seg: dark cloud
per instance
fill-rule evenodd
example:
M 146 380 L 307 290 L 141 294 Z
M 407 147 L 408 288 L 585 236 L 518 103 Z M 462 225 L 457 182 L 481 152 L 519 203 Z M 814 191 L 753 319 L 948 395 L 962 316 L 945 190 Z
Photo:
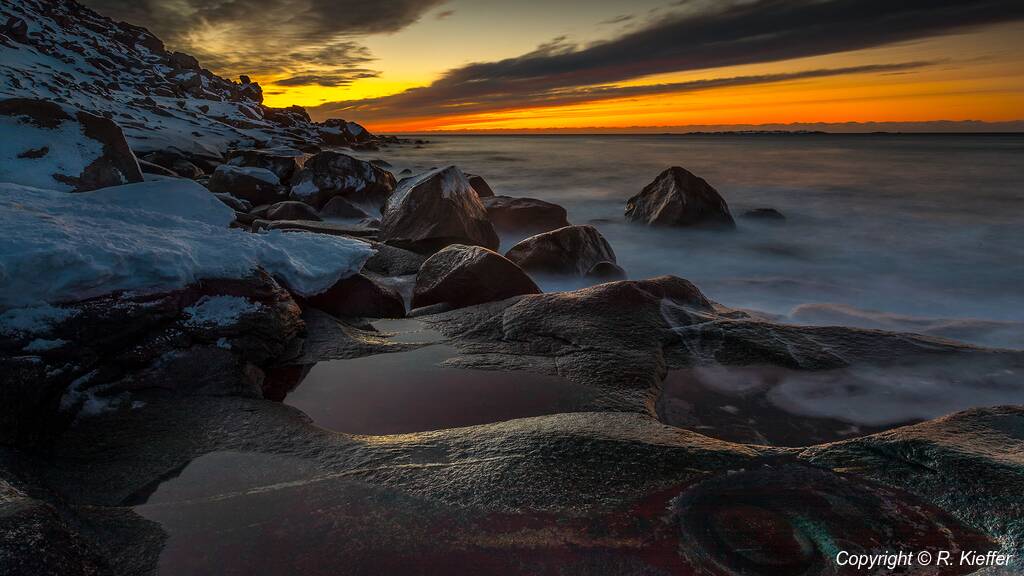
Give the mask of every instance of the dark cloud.
M 600 85 L 552 90 L 527 94 L 513 93 L 494 95 L 485 101 L 469 101 L 449 106 L 396 112 L 393 108 L 395 99 L 399 96 L 414 96 L 430 88 L 414 89 L 406 92 L 401 95 L 326 104 L 309 111 L 316 117 L 325 117 L 337 114 L 354 114 L 362 121 L 373 121 L 408 116 L 423 116 L 457 113 L 473 113 L 525 106 L 551 106 L 575 104 L 592 101 L 664 94 L 679 94 L 724 87 L 747 86 L 823 77 L 869 73 L 906 73 L 935 63 L 926 61 L 806 70 L 796 72 L 714 78 L 682 82 L 629 86 Z
M 612 40 L 576 48 L 561 38 L 525 55 L 494 62 L 475 63 L 449 71 L 430 86 L 379 99 L 325 104 L 312 112 L 321 117 L 341 110 L 366 120 L 449 114 L 455 111 L 497 109 L 557 101 L 559 91 L 577 91 L 582 86 L 604 85 L 654 74 L 777 61 L 861 49 L 953 32 L 994 23 L 1024 18 L 1024 2 L 1017 0 L 756 0 L 743 2 L 685 1 L 677 14 L 662 15 L 658 21 Z
M 349 68 L 365 64 L 370 55 L 351 39 L 368 34 L 395 32 L 415 22 L 425 13 L 442 4 L 446 0 L 385 0 L 377 2 L 356 0 L 82 0 L 85 4 L 105 15 L 149 28 L 172 48 L 192 53 L 206 66 L 225 73 L 274 74 L 310 66 L 299 58 L 326 49 L 312 66 Z
M 272 85 L 289 87 L 298 86 L 317 85 L 327 87 L 332 87 L 345 86 L 350 84 L 355 80 L 363 78 L 370 78 L 377 77 L 379 72 L 367 70 L 365 71 L 341 74 L 319 75 L 299 75 L 277 80 Z
M 598 24 L 607 25 L 613 25 L 628 22 L 634 19 L 635 17 L 634 15 L 624 14 L 609 19 L 601 22 Z

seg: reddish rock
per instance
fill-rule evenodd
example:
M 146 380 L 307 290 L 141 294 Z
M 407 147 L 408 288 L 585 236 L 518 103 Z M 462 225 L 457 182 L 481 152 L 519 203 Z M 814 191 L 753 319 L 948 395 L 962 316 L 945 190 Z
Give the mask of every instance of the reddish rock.
M 389 244 L 423 253 L 431 253 L 451 244 L 477 245 L 495 250 L 499 245 L 499 239 L 487 217 L 486 211 L 462 172 L 455 165 L 446 168 L 433 170 L 417 176 L 403 179 L 390 201 L 381 224 L 381 240 Z
M 653 226 L 683 226 L 717 228 L 735 228 L 735 223 L 725 201 L 716 190 L 703 179 L 680 167 L 673 167 L 664 171 L 638 194 L 628 200 L 625 216 L 627 221 L 642 223 Z
M 467 173 L 466 177 L 473 189 L 481 199 L 495 196 L 494 192 L 487 182 L 481 176 Z
M 447 247 L 430 256 L 419 269 L 412 299 L 412 308 L 445 303 L 454 309 L 486 302 L 501 300 L 519 295 L 540 293 L 540 289 L 520 267 L 497 253 L 482 247 L 456 244 Z
M 358 274 L 342 280 L 325 292 L 307 299 L 309 305 L 336 316 L 345 317 L 388 318 L 400 318 L 405 316 L 405 308 L 402 296 L 394 289 L 380 284 L 363 274 Z
M 491 196 L 481 200 L 494 227 L 500 231 L 537 233 L 550 231 L 570 225 L 567 219 L 567 214 L 565 209 L 555 204 L 532 198 L 516 198 L 505 196 Z
M 535 273 L 581 276 L 587 275 L 596 265 L 606 262 L 615 264 L 616 258 L 611 247 L 597 229 L 589 225 L 575 225 L 536 235 L 519 242 L 508 251 L 506 257 L 528 272 Z

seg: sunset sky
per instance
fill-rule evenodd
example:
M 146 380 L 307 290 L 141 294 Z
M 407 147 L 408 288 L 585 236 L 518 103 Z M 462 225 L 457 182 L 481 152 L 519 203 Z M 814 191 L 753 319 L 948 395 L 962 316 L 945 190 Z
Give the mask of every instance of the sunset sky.
M 587 1 L 405 0 L 370 2 L 347 0 L 89 0 L 85 3 L 108 15 L 151 28 L 172 48 L 192 53 L 214 72 L 233 77 L 246 72 L 263 85 L 268 106 L 303 105 L 318 119 L 340 117 L 357 120 L 378 132 L 447 130 L 607 128 L 829 122 L 914 122 L 936 120 L 1010 121 L 1024 118 L 1024 2 L 1017 0 L 979 1 L 779 0 Z

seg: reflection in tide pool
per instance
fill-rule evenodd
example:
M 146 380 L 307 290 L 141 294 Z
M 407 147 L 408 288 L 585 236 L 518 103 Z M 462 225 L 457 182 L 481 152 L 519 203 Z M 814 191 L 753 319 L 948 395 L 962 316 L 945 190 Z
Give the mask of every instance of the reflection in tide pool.
M 580 388 L 559 377 L 523 372 L 504 372 L 441 367 L 441 362 L 458 354 L 451 346 L 435 344 L 407 352 L 376 355 L 362 358 L 322 362 L 314 365 L 303 381 L 283 401 L 303 411 L 322 427 L 354 434 L 396 434 L 474 425 L 575 410 L 581 405 Z
M 439 335 L 415 320 L 375 322 L 379 331 L 396 333 L 391 341 L 409 343 L 427 343 L 424 347 L 405 352 L 373 355 L 368 357 L 321 362 L 313 366 L 299 385 L 283 401 L 303 411 L 322 427 L 346 433 L 374 435 L 398 434 L 474 425 L 577 410 L 586 403 L 585 390 L 560 377 L 519 371 L 494 371 L 443 367 L 442 362 L 459 355 L 453 347 L 437 343 Z

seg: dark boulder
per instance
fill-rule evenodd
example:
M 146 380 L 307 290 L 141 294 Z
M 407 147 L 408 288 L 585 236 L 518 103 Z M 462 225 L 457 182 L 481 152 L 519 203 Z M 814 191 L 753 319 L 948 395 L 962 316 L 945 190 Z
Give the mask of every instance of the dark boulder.
M 430 256 L 418 271 L 411 304 L 413 309 L 446 302 L 452 309 L 503 299 L 524 294 L 538 294 L 540 290 L 530 277 L 517 265 L 497 253 L 482 247 L 457 244 L 447 247 Z
M 325 292 L 307 299 L 308 305 L 340 317 L 391 318 L 400 318 L 405 316 L 405 308 L 402 296 L 392 288 L 384 286 L 362 273 L 341 280 Z
M 26 146 L 25 150 L 17 151 L 14 158 L 0 166 L 0 181 L 44 188 L 80 192 L 111 186 L 143 181 L 142 172 L 119 126 L 110 119 L 70 108 L 46 100 L 22 98 L 0 99 L 0 129 L 5 134 L 21 134 L 30 140 L 45 141 L 49 145 L 39 148 Z M 64 158 L 77 158 L 76 162 L 65 162 Z
M 328 201 L 321 209 L 319 213 L 322 218 L 347 219 L 356 219 L 361 220 L 369 217 L 366 212 L 343 197 L 336 196 Z
M 267 209 L 265 218 L 271 220 L 304 220 L 321 221 L 321 218 L 312 207 L 305 203 L 294 201 L 286 201 L 276 203 Z
M 168 63 L 174 70 L 194 70 L 198 71 L 200 67 L 198 60 L 194 57 L 185 53 L 179 52 L 174 52 L 168 56 Z
M 570 225 L 567 219 L 567 214 L 565 209 L 555 204 L 532 198 L 516 198 L 505 196 L 492 196 L 481 199 L 490 220 L 497 231 L 537 233 L 550 231 Z
M 175 148 L 169 148 L 167 149 L 151 152 L 143 156 L 144 160 L 172 171 L 181 177 L 192 179 L 198 178 L 204 174 L 204 170 L 192 162 L 187 154 Z
M 237 212 L 242 213 L 247 213 L 252 209 L 252 205 L 248 202 L 235 197 L 230 194 L 224 193 L 213 193 L 221 202 L 230 207 Z
M 303 329 L 299 308 L 288 293 L 266 274 L 259 273 L 244 279 L 207 279 L 178 290 L 153 293 L 118 293 L 64 305 L 64 318 L 41 330 L 0 333 L 0 437 L 31 443 L 59 428 L 60 414 L 73 416 L 83 410 L 91 412 L 130 408 L 132 392 L 158 390 L 170 395 L 223 395 L 260 397 L 265 368 L 287 352 Z M 36 340 L 57 343 L 28 356 L 18 352 Z
M 163 166 L 144 160 L 138 160 L 139 167 L 144 174 L 150 174 L 171 177 L 181 177 L 176 172 Z
M 276 175 L 267 169 L 259 168 L 222 165 L 215 170 L 210 179 L 208 187 L 211 191 L 228 193 L 236 197 L 250 202 L 255 205 L 268 204 L 273 204 L 285 199 L 284 189 Z
M 592 279 L 604 282 L 620 280 L 624 280 L 627 276 L 625 271 L 614 262 L 607 261 L 603 261 L 592 266 L 585 276 Z
M 486 210 L 462 173 L 455 165 L 443 169 L 433 170 L 417 176 L 403 179 L 390 201 L 381 224 L 381 239 L 386 243 L 423 253 L 431 253 L 451 244 L 477 245 L 495 250 L 499 245 L 499 239 L 487 217 Z
M 653 226 L 689 226 L 715 228 L 735 228 L 735 223 L 725 201 L 714 188 L 703 179 L 680 167 L 673 167 L 664 171 L 638 194 L 628 200 L 625 215 L 627 221 L 642 223 Z
M 597 265 L 604 262 L 616 263 L 616 257 L 611 247 L 597 229 L 589 225 L 575 225 L 561 228 L 527 238 L 513 246 L 506 254 L 507 258 L 529 272 L 534 273 L 581 276 L 585 276 Z
M 487 182 L 481 176 L 467 173 L 465 176 L 474 190 L 481 199 L 495 196 L 494 192 Z
M 282 182 L 288 182 L 301 167 L 301 161 L 304 155 L 301 151 L 283 148 L 281 149 L 254 149 L 238 150 L 231 152 L 227 155 L 227 164 L 234 166 L 256 167 L 267 169 L 275 173 Z
M 742 215 L 747 218 L 765 221 L 771 221 L 778 222 L 785 221 L 786 217 L 779 211 L 773 208 L 759 208 L 745 211 Z
M 308 159 L 301 170 L 294 175 L 291 181 L 291 195 L 293 199 L 305 202 L 318 210 L 324 207 L 330 199 L 340 196 L 353 203 L 380 209 L 384 206 L 395 187 L 395 177 L 388 171 L 348 155 L 333 151 L 323 151 Z

